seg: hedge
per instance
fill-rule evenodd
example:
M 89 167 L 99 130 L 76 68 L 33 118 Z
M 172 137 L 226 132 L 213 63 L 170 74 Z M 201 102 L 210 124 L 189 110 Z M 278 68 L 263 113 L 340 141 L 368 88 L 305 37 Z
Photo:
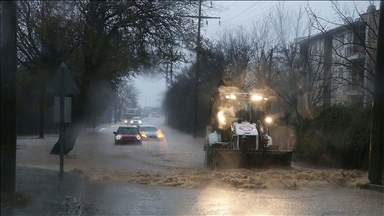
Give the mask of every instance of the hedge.
M 296 139 L 297 137 L 296 149 L 297 155 L 302 159 L 308 160 L 314 164 L 338 168 L 361 169 L 367 169 L 368 165 L 368 159 L 372 109 L 368 108 L 353 106 L 336 105 L 328 107 L 321 107 L 316 110 L 314 119 L 304 119 L 300 120 L 296 127 Z

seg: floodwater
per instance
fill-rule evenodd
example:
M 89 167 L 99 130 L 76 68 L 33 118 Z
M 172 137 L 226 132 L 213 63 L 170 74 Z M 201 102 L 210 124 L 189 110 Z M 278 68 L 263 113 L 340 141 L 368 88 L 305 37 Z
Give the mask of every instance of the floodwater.
M 142 145 L 132 144 L 114 145 L 112 132 L 117 130 L 118 125 L 103 125 L 95 129 L 84 129 L 80 135 L 74 148 L 64 159 L 64 165 L 65 171 L 81 173 L 91 180 L 109 180 L 121 182 L 131 182 L 140 184 L 192 188 L 198 188 L 206 184 L 225 185 L 238 188 L 261 189 L 290 189 L 333 186 L 354 187 L 358 188 L 363 187 L 368 183 L 367 172 L 358 170 L 322 169 L 310 169 L 298 166 L 285 167 L 223 170 L 210 171 L 204 167 L 203 138 L 194 138 L 190 135 L 179 132 L 164 125 L 164 118 L 147 118 L 143 123 L 157 125 L 164 133 L 166 137 L 165 141 L 144 140 Z M 49 152 L 58 138 L 58 135 L 46 135 L 45 139 L 38 139 L 31 137 L 18 137 L 17 165 L 29 166 L 57 170 L 59 166 L 59 157 L 55 155 L 50 155 Z
M 165 142 L 146 140 L 140 145 L 135 144 L 115 145 L 112 132 L 117 130 L 118 125 L 103 125 L 93 129 L 83 129 L 74 148 L 64 159 L 64 168 L 66 172 L 77 173 L 85 177 L 82 192 L 76 200 L 81 200 L 79 215 L 384 215 L 384 194 L 374 191 L 361 189 L 368 183 L 367 172 L 359 170 L 321 169 L 314 167 L 303 166 L 295 163 L 290 167 L 220 170 L 211 171 L 204 167 L 203 138 L 192 139 L 192 135 L 185 134 L 164 125 L 164 117 L 144 119 L 144 124 L 152 124 L 158 126 L 166 136 Z M 59 170 L 59 156 L 48 154 L 59 137 L 56 135 L 46 135 L 45 139 L 37 139 L 33 137 L 18 137 L 17 165 L 54 170 Z

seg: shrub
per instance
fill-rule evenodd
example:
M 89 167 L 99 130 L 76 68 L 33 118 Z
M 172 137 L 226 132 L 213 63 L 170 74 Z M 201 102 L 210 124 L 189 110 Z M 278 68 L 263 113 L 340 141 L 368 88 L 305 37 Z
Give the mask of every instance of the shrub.
M 352 106 L 335 105 L 328 107 L 322 107 L 315 111 L 317 114 L 314 119 L 306 119 L 300 120 L 296 127 L 297 147 L 297 153 L 302 158 L 317 164 L 333 167 L 348 168 L 367 168 L 368 164 L 368 156 L 371 122 L 371 108 L 367 108 Z

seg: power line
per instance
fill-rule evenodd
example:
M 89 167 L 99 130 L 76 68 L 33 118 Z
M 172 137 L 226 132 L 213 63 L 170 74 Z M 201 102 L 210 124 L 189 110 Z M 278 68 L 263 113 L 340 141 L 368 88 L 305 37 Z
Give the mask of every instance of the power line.
M 260 13 L 255 16 L 248 19 L 244 21 L 242 21 L 242 23 L 245 22 L 250 21 L 248 20 L 254 19 L 262 15 L 267 12 L 271 11 L 273 7 L 273 6 L 264 11 Z M 278 4 L 273 5 L 275 6 Z
M 225 8 L 219 11 L 221 12 L 217 15 L 221 15 L 224 11 L 226 11 L 234 5 L 237 1 L 237 0 L 233 2 L 230 6 L 224 7 Z
M 224 24 L 222 25 L 222 23 L 218 23 L 220 24 L 211 25 L 211 27 L 218 26 L 220 26 L 233 25 L 235 24 Z M 259 9 L 259 8 L 254 9 L 256 10 L 249 11 L 251 12 L 244 16 L 244 17 L 248 16 L 250 14 L 255 11 Z M 234 21 L 236 20 L 229 19 L 231 21 L 229 22 Z M 236 21 L 236 23 L 239 23 L 239 21 Z M 263 8 L 264 10 L 267 6 Z M 264 2 L 261 2 L 262 5 Z M 238 13 L 237 17 L 239 15 Z M 222 22 L 225 23 L 225 21 Z M 261 6 L 260 4 L 259 6 Z M 249 7 L 248 9 L 250 9 Z M 226 21 L 228 21 L 227 19 Z
M 245 15 L 241 17 L 246 17 L 250 14 L 254 12 L 260 8 L 261 8 L 261 7 L 265 2 L 264 1 L 259 4 L 261 5 L 257 5 L 259 6 L 255 9 L 246 14 L 247 15 Z
M 226 11 L 234 5 L 237 1 L 237 0 L 233 2 L 230 6 L 224 7 L 225 9 L 220 10 L 220 13 L 218 14 L 219 16 L 223 14 L 224 12 L 225 11 Z M 219 23 L 218 25 L 220 25 L 220 20 Z M 216 26 L 215 24 L 214 26 Z
M 231 4 L 228 8 L 232 7 L 237 1 L 237 0 L 235 2 Z
M 224 24 L 221 26 L 226 27 L 227 27 L 235 25 L 239 23 L 243 23 L 247 22 L 252 19 L 254 19 L 262 15 L 271 10 L 273 10 L 271 9 L 279 3 L 276 3 L 276 4 L 268 8 L 268 6 L 267 6 L 262 9 L 266 9 L 267 7 L 267 10 L 262 11 L 264 12 L 258 13 L 258 14 L 254 16 L 249 18 L 249 19 L 231 24 Z
M 223 21 L 224 22 L 232 20 L 237 17 L 239 16 L 253 7 L 260 2 L 260 0 L 255 3 L 250 7 L 241 12 L 235 16 L 227 20 Z

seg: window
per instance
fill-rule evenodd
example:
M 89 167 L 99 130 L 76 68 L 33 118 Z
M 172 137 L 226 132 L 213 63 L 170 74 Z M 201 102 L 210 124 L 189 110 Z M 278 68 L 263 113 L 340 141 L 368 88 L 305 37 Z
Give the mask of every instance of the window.
M 340 35 L 338 37 L 337 36 L 335 40 L 336 40 L 335 44 L 336 48 L 337 49 L 341 47 L 342 47 L 342 46 L 344 43 L 344 35 L 342 34 Z
M 353 39 L 352 41 L 353 37 L 353 35 L 350 31 L 350 33 L 346 34 L 346 39 L 345 43 L 348 44 L 353 43 Z
M 312 49 L 313 53 L 317 53 L 317 42 L 314 42 L 312 46 Z
M 151 127 L 143 126 L 145 127 L 141 127 L 140 130 L 146 132 L 147 130 L 147 132 L 151 131 L 154 132 L 158 130 L 156 127 Z
M 350 90 L 357 90 L 358 88 L 358 73 L 354 71 L 352 71 L 351 78 L 350 82 L 351 80 Z
M 337 76 L 341 78 L 343 77 L 343 68 L 340 67 L 338 70 L 338 72 Z
M 119 128 L 117 132 L 119 134 L 130 134 L 135 135 L 133 134 L 138 134 L 138 129 L 136 128 Z

